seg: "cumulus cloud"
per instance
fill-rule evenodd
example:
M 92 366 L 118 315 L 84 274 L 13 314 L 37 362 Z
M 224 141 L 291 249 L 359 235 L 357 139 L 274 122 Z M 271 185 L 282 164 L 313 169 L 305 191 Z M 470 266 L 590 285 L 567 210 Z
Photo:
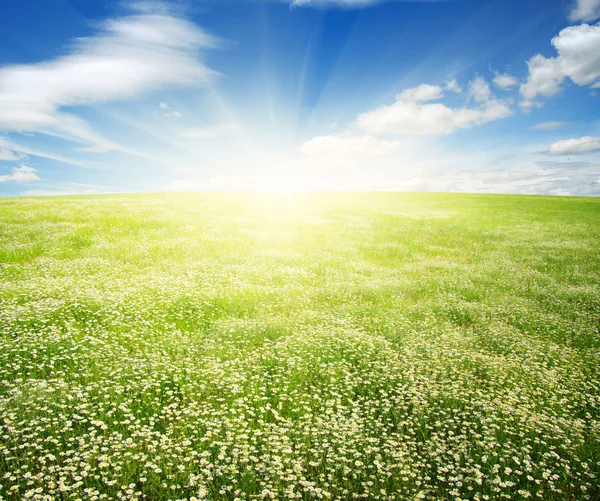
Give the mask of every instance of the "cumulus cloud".
M 575 122 L 567 121 L 550 121 L 538 123 L 529 128 L 531 130 L 554 130 L 569 126 Z
M 557 51 L 558 55 L 552 58 L 547 58 L 538 53 L 527 62 L 529 72 L 527 81 L 520 86 L 520 92 L 524 99 L 524 106 L 529 107 L 535 104 L 533 100 L 539 96 L 551 97 L 561 91 L 564 81 L 568 78 L 577 85 L 582 86 L 598 84 L 600 77 L 600 23 L 593 25 L 584 24 L 564 28 L 551 42 Z
M 4 175 L 0 175 L 0 183 L 12 181 L 20 183 L 30 182 L 42 179 L 36 174 L 37 170 L 31 167 L 24 165 L 20 165 L 20 166 L 12 168 L 12 173 Z
M 0 131 L 37 131 L 92 145 L 102 144 L 100 148 L 91 151 L 107 151 L 124 149 L 98 135 L 81 119 L 64 111 L 64 107 L 127 99 L 139 96 L 145 92 L 173 85 L 189 85 L 205 81 L 214 73 L 204 65 L 199 56 L 200 50 L 215 46 L 215 40 L 189 21 L 153 4 L 137 3 L 134 12 L 130 15 L 105 21 L 94 35 L 74 40 L 67 54 L 53 60 L 32 64 L 7 66 L 0 68 Z
M 575 0 L 569 16 L 570 21 L 576 22 L 587 21 L 593 21 L 600 18 L 600 0 Z
M 497 99 L 493 96 L 486 81 L 482 77 L 478 77 L 469 84 L 469 96 L 478 103 L 478 107 L 451 108 L 443 104 L 430 102 L 443 97 L 443 91 L 440 87 L 424 85 L 404 91 L 396 97 L 396 102 L 359 115 L 356 120 L 355 125 L 364 132 L 371 135 L 434 135 L 449 134 L 458 129 L 466 128 L 507 117 L 512 115 L 512 110 L 505 102 Z
M 453 80 L 448 81 L 445 88 L 450 91 L 458 93 L 462 93 L 462 88 L 459 84 L 456 79 L 451 79 Z
M 583 153 L 587 153 L 596 151 L 600 151 L 600 137 L 585 136 L 580 138 L 575 138 L 557 141 L 551 145 L 550 152 L 554 155 L 562 155 Z
M 486 80 L 482 77 L 477 77 L 469 83 L 469 87 L 468 94 L 474 101 L 484 103 L 490 100 L 492 95 L 489 85 Z
M 503 74 L 498 74 L 493 78 L 493 82 L 495 86 L 503 90 L 508 90 L 519 85 L 519 80 L 515 77 L 511 75 L 505 73 Z

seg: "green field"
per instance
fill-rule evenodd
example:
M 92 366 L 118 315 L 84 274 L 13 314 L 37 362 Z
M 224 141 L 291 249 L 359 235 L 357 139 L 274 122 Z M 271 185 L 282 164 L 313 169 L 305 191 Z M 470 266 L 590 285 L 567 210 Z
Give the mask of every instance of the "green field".
M 0 499 L 248 500 L 252 499 L 399 500 L 600 499 L 600 199 L 485 195 L 372 193 L 320 193 L 277 196 L 231 193 L 0 199 Z

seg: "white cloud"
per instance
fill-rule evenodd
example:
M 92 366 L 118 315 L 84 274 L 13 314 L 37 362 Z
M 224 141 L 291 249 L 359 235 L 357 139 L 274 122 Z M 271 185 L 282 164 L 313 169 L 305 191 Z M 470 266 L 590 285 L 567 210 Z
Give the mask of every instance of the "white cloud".
M 486 80 L 482 77 L 477 77 L 469 83 L 468 95 L 476 102 L 484 103 L 490 100 L 492 95 L 489 85 Z
M 600 79 L 600 23 L 592 26 L 585 24 L 568 27 L 562 30 L 551 42 L 558 52 L 558 56 L 553 58 L 547 58 L 538 53 L 528 61 L 529 74 L 527 81 L 520 86 L 520 91 L 526 103 L 532 103 L 535 98 L 539 96 L 551 97 L 559 92 L 565 79 L 569 78 L 576 84 L 580 86 L 591 85 Z
M 164 113 L 162 114 L 167 117 L 180 118 L 184 115 L 170 107 L 167 103 L 163 102 L 160 102 L 159 107 L 160 111 L 156 111 L 154 112 L 155 114 L 160 112 Z
M 301 7 L 313 7 L 336 6 L 351 8 L 363 7 L 383 2 L 385 0 L 287 0 L 292 6 Z
M 515 77 L 511 75 L 505 73 L 503 74 L 497 74 L 493 79 L 493 83 L 499 88 L 503 90 L 508 90 L 519 85 L 519 80 Z
M 557 141 L 551 145 L 550 152 L 554 155 L 564 155 L 600 151 L 600 137 L 585 136 L 581 138 L 575 138 Z
M 19 159 L 19 157 L 17 157 L 13 151 L 6 149 L 0 148 L 0 161 L 15 161 Z
M 453 80 L 448 81 L 445 88 L 450 91 L 458 93 L 462 93 L 462 88 L 458 83 L 456 79 L 451 79 Z
M 439 2 L 444 0 L 279 0 L 289 4 L 293 7 L 343 7 L 348 9 L 355 8 L 365 7 L 391 1 L 402 2 L 412 2 L 416 3 L 421 2 Z
M 552 96 L 558 93 L 561 89 L 562 82 L 564 81 L 565 77 L 556 59 L 548 59 L 539 54 L 532 58 L 527 62 L 529 73 L 527 81 L 520 86 L 520 92 L 525 98 L 525 103 L 533 103 L 533 99 L 540 95 L 548 97 Z M 529 104 L 523 105 L 529 107 Z
M 81 161 L 42 151 L 32 148 L 10 141 L 0 136 L 0 147 L 5 151 L 10 151 L 19 160 L 29 155 L 38 157 L 51 159 L 72 165 L 88 168 L 95 168 L 100 167 L 90 162 L 81 162 Z
M 575 122 L 567 121 L 550 121 L 548 122 L 544 122 L 538 123 L 529 128 L 531 130 L 554 130 L 569 126 Z
M 434 100 L 438 100 L 443 97 L 443 89 L 438 86 L 434 86 L 426 84 L 422 84 L 417 87 L 408 89 L 396 96 L 396 99 L 400 101 L 421 102 L 426 102 Z
M 423 175 L 416 175 L 411 178 L 400 180 L 394 188 L 403 191 L 464 192 L 475 193 L 544 194 L 594 196 L 600 195 L 600 187 L 596 181 L 600 172 L 600 164 L 589 164 L 581 165 L 576 162 L 557 163 L 547 162 L 545 167 L 519 163 L 508 168 L 489 170 L 467 170 L 439 169 Z
M 89 152 L 94 153 L 102 153 L 120 150 L 122 148 L 115 147 L 114 143 L 101 142 L 103 143 L 97 143 L 91 146 L 87 147 L 83 147 L 75 148 L 75 151 Z
M 600 0 L 575 0 L 574 4 L 569 16 L 569 20 L 575 22 L 586 21 L 588 22 L 600 18 Z
M 444 0 L 279 0 L 289 4 L 293 7 L 314 7 L 318 8 L 331 7 L 354 8 L 361 8 L 387 2 L 412 2 L 416 3 L 421 2 L 427 2 L 431 3 Z
M 507 117 L 512 115 L 512 109 L 503 101 L 498 100 L 490 93 L 488 84 L 483 78 L 478 77 L 469 84 L 469 95 L 475 100 L 480 103 L 480 107 L 472 108 L 467 107 L 459 108 L 451 108 L 439 103 L 424 103 L 444 96 L 440 87 L 422 85 L 413 89 L 409 89 L 397 96 L 395 103 L 359 115 L 356 120 L 355 125 L 367 134 L 374 135 L 432 135 L 449 134 L 458 129 L 466 128 Z
M 526 114 L 531 112 L 533 108 L 538 108 L 538 109 L 543 107 L 543 104 L 536 101 L 530 100 L 520 100 L 519 105 L 523 110 Z
M 136 12 L 126 17 L 111 19 L 101 24 L 99 31 L 92 36 L 75 40 L 67 54 L 50 61 L 33 64 L 0 67 L 0 130 L 17 131 L 37 131 L 92 145 L 102 144 L 101 151 L 124 149 L 100 136 L 89 128 L 84 121 L 71 114 L 62 111 L 64 107 L 133 98 L 148 91 L 174 85 L 188 85 L 206 81 L 213 73 L 199 59 L 198 50 L 215 46 L 215 41 L 191 22 L 150 4 L 139 4 Z
M 219 137 L 233 134 L 241 130 L 238 124 L 232 123 L 225 123 L 207 127 L 183 129 L 178 134 L 180 137 L 190 139 L 203 139 Z
M 241 157 L 239 168 L 222 170 L 217 177 L 202 169 L 183 175 L 173 174 L 173 179 L 152 188 L 157 191 L 168 189 L 172 191 L 270 190 L 280 192 L 302 190 L 394 190 L 499 193 L 526 193 L 547 194 L 563 190 L 575 195 L 600 195 L 600 185 L 596 182 L 600 175 L 600 166 L 591 155 L 585 160 L 570 161 L 565 157 L 548 157 L 539 145 L 524 147 L 506 156 L 504 149 L 451 147 L 431 138 L 408 138 L 401 144 L 374 138 L 329 135 L 309 141 L 293 155 L 286 153 L 279 157 L 256 157 L 246 154 Z M 195 166 L 187 163 L 176 166 Z
M 21 165 L 13 168 L 11 174 L 4 175 L 0 175 L 0 183 L 12 181 L 21 183 L 28 182 L 36 181 L 42 179 L 36 174 L 37 170 L 31 167 L 25 165 Z

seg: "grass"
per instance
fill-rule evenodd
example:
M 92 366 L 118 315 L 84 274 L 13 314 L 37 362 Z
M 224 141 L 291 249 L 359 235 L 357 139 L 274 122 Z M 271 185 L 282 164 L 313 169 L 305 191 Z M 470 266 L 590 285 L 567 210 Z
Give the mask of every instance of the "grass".
M 231 500 L 269 499 L 394 500 L 600 499 L 600 199 L 585 198 L 385 193 L 311 193 L 279 197 L 255 194 L 233 193 L 0 199 L 0 499 Z

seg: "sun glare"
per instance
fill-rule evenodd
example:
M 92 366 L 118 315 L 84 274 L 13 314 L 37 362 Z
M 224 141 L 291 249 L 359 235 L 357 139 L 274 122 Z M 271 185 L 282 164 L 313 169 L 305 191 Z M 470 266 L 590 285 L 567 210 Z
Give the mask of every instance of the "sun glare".
M 257 191 L 265 192 L 278 197 L 286 197 L 298 192 L 307 191 L 321 190 L 325 189 L 324 182 L 308 177 L 295 174 L 285 175 L 268 175 L 257 177 L 253 183 Z

